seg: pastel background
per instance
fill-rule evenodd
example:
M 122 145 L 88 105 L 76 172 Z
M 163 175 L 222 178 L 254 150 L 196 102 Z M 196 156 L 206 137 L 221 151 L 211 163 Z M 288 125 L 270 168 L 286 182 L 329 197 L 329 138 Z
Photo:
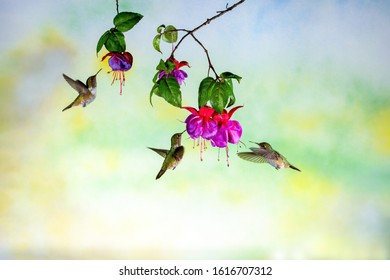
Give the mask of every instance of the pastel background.
M 121 11 L 130 10 L 145 15 L 139 24 L 126 34 L 127 47 L 134 57 L 134 66 L 127 75 L 123 95 L 119 95 L 119 83 L 112 85 L 107 66 L 95 54 L 96 43 L 102 33 L 112 27 L 116 1 L 7 1 L 1 0 L 0 7 L 1 41 L 0 92 L 0 258 L 5 259 L 390 259 L 390 5 L 388 1 L 248 1 L 195 33 L 208 49 L 217 72 L 231 71 L 243 77 L 241 84 L 234 85 L 238 105 L 245 105 L 233 115 L 244 127 L 240 151 L 248 150 L 251 141 L 267 141 L 303 171 L 276 170 L 270 166 L 245 162 L 236 156 L 237 147 L 230 146 L 230 167 L 226 167 L 223 149 L 218 162 L 218 149 L 208 148 L 201 163 L 197 147 L 193 148 L 193 141 L 184 136 L 185 156 L 180 165 L 156 181 L 155 177 L 163 159 L 145 147 L 168 148 L 171 134 L 183 130 L 187 112 L 168 105 L 154 96 L 154 108 L 149 105 L 149 93 L 157 62 L 169 55 L 170 45 L 163 45 L 163 56 L 153 50 L 151 42 L 157 26 L 163 23 L 191 29 L 224 8 L 228 1 L 119 1 Z M 207 61 L 203 50 L 189 37 L 177 51 L 176 58 L 190 62 L 189 76 L 183 89 L 183 105 L 196 106 L 198 84 L 207 74 Z M 62 73 L 83 81 L 103 66 L 104 70 L 97 77 L 98 87 L 96 100 L 85 108 L 78 107 L 61 113 L 77 94 L 63 79 Z

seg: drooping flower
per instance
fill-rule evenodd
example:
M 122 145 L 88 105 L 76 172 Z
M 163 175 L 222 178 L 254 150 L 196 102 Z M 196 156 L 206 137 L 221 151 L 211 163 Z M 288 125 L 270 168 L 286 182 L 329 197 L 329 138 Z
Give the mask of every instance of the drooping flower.
M 239 122 L 235 120 L 230 120 L 230 119 L 235 111 L 244 106 L 239 106 L 232 108 L 228 113 L 225 109 L 221 114 L 215 113 L 213 119 L 218 121 L 218 130 L 216 134 L 210 139 L 211 145 L 221 148 L 225 148 L 226 152 L 226 158 L 227 166 L 229 166 L 229 162 L 228 143 L 236 144 L 239 143 L 242 133 L 242 128 Z M 218 154 L 218 161 L 219 159 L 219 152 Z
M 214 137 L 218 130 L 218 122 L 212 118 L 215 112 L 213 108 L 206 106 L 204 106 L 197 110 L 191 107 L 181 107 L 191 112 L 191 113 L 185 120 L 187 132 L 192 139 L 198 139 L 198 144 L 200 147 L 200 159 L 203 160 L 202 155 L 203 150 L 206 149 L 206 141 Z
M 228 143 L 237 144 L 240 140 L 242 133 L 242 128 L 239 122 L 235 120 L 230 120 L 235 111 L 244 106 L 238 106 L 233 108 L 228 112 L 225 110 L 223 110 L 222 114 L 214 113 L 213 118 L 215 120 L 218 122 L 218 130 L 216 134 L 210 139 L 212 146 L 216 146 L 220 148 L 227 147 Z
M 185 119 L 187 133 L 189 134 L 192 139 L 196 139 L 200 137 L 208 140 L 212 138 L 217 133 L 218 129 L 218 122 L 212 118 L 215 112 L 213 108 L 206 106 L 204 106 L 199 109 L 199 111 L 194 108 L 190 107 L 181 107 L 186 109 L 192 113 Z
M 133 59 L 132 55 L 128 52 L 111 52 L 102 57 L 102 62 L 106 57 L 110 56 L 109 60 L 108 58 L 108 63 L 112 70 L 109 73 L 113 72 L 113 79 L 112 84 L 117 80 L 121 81 L 120 82 L 120 93 L 122 96 L 122 87 L 125 83 L 125 76 L 124 72 L 129 71 L 127 70 L 131 69 L 133 63 Z
M 244 106 L 239 106 L 232 108 L 229 112 L 225 110 L 220 114 L 210 107 L 206 105 L 197 110 L 191 107 L 181 107 L 191 112 L 191 113 L 185 120 L 187 132 L 192 139 L 199 139 L 200 147 L 200 157 L 202 161 L 202 152 L 206 144 L 206 140 L 210 140 L 212 146 L 226 149 L 226 158 L 227 164 L 229 167 L 228 143 L 236 144 L 239 143 L 242 133 L 242 128 L 240 124 L 237 120 L 230 120 L 235 111 Z
M 180 85 L 182 85 L 183 81 L 188 77 L 188 74 L 184 71 L 180 69 L 181 67 L 185 66 L 190 67 L 188 62 L 186 61 L 178 61 L 173 57 L 169 58 L 169 60 L 173 62 L 175 64 L 175 68 L 169 73 L 167 74 L 165 70 L 160 71 L 160 72 L 158 75 L 158 79 L 160 79 L 165 76 L 166 77 L 175 77 L 179 84 Z

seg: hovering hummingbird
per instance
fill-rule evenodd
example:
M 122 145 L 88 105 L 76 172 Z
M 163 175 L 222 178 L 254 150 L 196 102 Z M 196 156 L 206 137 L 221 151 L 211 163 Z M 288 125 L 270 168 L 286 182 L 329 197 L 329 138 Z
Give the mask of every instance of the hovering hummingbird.
M 245 160 L 257 163 L 268 163 L 277 169 L 284 168 L 291 168 L 298 171 L 302 171 L 289 163 L 285 157 L 272 148 L 270 144 L 265 142 L 258 143 L 249 141 L 256 144 L 260 147 L 256 148 L 251 147 L 252 152 L 241 152 L 236 154 L 240 157 Z
M 91 76 L 87 79 L 86 84 L 85 84 L 79 80 L 74 80 L 67 76 L 68 75 L 63 74 L 64 79 L 68 82 L 71 87 L 76 90 L 79 94 L 73 102 L 62 110 L 63 111 L 64 111 L 73 107 L 76 106 L 82 105 L 84 107 L 92 102 L 96 97 L 96 88 L 97 84 L 96 79 L 96 75 L 103 69 L 100 69 L 95 75 Z
M 171 148 L 168 150 L 163 149 L 159 149 L 148 147 L 150 149 L 154 151 L 160 155 L 165 158 L 163 162 L 162 166 L 159 172 L 156 177 L 156 180 L 160 178 L 166 171 L 168 169 L 172 169 L 173 171 L 182 159 L 184 154 L 184 148 L 181 144 L 181 137 L 185 130 L 183 132 L 174 134 L 171 138 Z

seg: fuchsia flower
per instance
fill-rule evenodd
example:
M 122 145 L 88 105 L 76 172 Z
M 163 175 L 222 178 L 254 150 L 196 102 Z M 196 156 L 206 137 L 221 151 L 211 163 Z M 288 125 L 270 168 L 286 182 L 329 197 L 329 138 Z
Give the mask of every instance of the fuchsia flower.
M 162 70 L 158 75 L 158 79 L 160 79 L 165 76 L 168 77 L 175 77 L 179 84 L 180 85 L 182 85 L 183 82 L 188 76 L 186 72 L 182 70 L 179 69 L 184 66 L 190 67 L 188 62 L 186 61 L 178 61 L 174 58 L 172 57 L 168 59 L 173 62 L 175 64 L 175 68 L 169 73 L 167 74 L 165 70 Z
M 191 112 L 191 113 L 185 120 L 187 132 L 192 139 L 202 138 L 206 140 L 210 140 L 212 145 L 221 148 L 226 148 L 227 160 L 229 166 L 228 155 L 228 143 L 237 144 L 240 140 L 242 133 L 242 128 L 239 122 L 235 120 L 230 120 L 235 111 L 244 106 L 237 106 L 229 111 L 223 110 L 222 114 L 217 113 L 214 109 L 208 106 L 204 106 L 199 109 L 199 111 L 191 107 L 181 107 Z M 200 141 L 200 157 L 202 161 L 202 140 Z M 205 140 L 203 146 L 205 149 Z
M 199 111 L 194 108 L 190 107 L 181 107 L 186 109 L 192 113 L 185 119 L 187 133 L 189 134 L 192 139 L 196 139 L 200 137 L 208 140 L 215 136 L 218 130 L 218 122 L 212 118 L 215 112 L 213 108 L 206 106 L 204 106 L 199 109 Z
M 133 59 L 132 55 L 128 52 L 111 52 L 102 57 L 102 61 L 108 56 L 110 56 L 108 63 L 112 70 L 108 73 L 113 72 L 113 78 L 112 85 L 116 79 L 120 81 L 120 93 L 122 96 L 122 87 L 125 83 L 125 76 L 124 72 L 129 71 L 127 70 L 131 69 L 133 63 Z
M 230 120 L 235 111 L 244 106 L 238 106 L 233 108 L 228 112 L 225 110 L 223 110 L 222 114 L 215 113 L 213 117 L 218 123 L 218 130 L 214 137 L 210 138 L 212 146 L 216 146 L 220 148 L 227 147 L 228 143 L 237 144 L 240 140 L 242 133 L 242 128 L 239 122 L 235 120 Z

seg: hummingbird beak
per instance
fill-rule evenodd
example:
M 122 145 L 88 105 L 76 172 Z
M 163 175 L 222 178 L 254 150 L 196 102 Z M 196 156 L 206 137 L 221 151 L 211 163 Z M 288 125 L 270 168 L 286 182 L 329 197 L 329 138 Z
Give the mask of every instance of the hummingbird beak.
M 102 69 L 102 68 L 99 70 L 98 71 L 94 76 L 96 76 Z
M 179 134 L 181 135 L 185 132 L 187 131 L 185 129 L 184 131 Z
M 261 144 L 253 141 L 249 141 L 250 142 L 258 145 Z

